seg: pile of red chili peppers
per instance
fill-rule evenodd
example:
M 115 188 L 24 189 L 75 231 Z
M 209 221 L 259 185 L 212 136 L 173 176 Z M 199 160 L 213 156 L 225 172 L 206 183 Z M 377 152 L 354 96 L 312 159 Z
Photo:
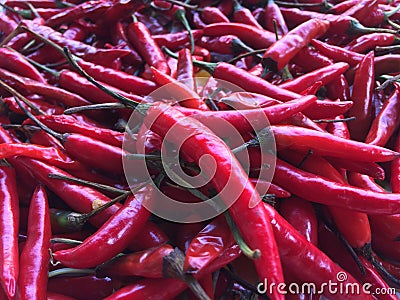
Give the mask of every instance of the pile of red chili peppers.
M 0 299 L 324 299 L 398 299 L 395 293 L 400 286 L 400 2 L 396 0 L 220 0 L 188 1 L 166 0 L 140 1 L 126 0 L 6 0 L 1 3 L 0 39 Z M 183 223 L 166 220 L 148 210 L 143 203 L 156 206 L 161 193 L 183 203 L 203 202 L 217 195 L 223 204 L 234 202 L 225 212 L 205 221 Z M 180 158 L 178 164 L 188 176 L 204 176 L 208 182 L 200 188 L 188 187 L 183 180 L 169 177 L 161 158 L 165 154 L 164 143 Z M 155 99 L 152 93 L 163 86 L 180 98 Z M 277 151 L 263 153 L 262 139 L 273 136 Z M 128 157 L 135 169 L 135 178 L 127 178 L 122 160 Z M 217 86 L 216 79 L 228 82 L 243 90 L 232 92 Z M 216 163 L 213 171 L 200 162 L 206 154 Z M 204 87 L 198 85 L 197 77 L 209 78 Z M 242 137 L 241 144 L 233 136 L 232 129 Z M 272 179 L 265 175 L 273 166 L 274 172 Z M 186 218 L 197 217 L 195 211 Z

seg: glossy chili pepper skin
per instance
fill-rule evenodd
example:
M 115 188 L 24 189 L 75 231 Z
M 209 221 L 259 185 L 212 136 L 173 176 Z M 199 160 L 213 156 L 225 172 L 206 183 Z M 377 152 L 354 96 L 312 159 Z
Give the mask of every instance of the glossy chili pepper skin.
M 155 248 L 151 248 L 143 251 L 128 254 L 114 259 L 107 263 L 100 266 L 96 271 L 96 275 L 101 277 L 106 276 L 110 277 L 137 276 L 149 278 L 163 278 L 163 273 L 162 269 L 164 257 L 170 254 L 174 250 L 172 246 L 166 244 Z
M 185 48 L 181 50 L 180 50 L 178 54 L 177 71 L 177 77 L 176 79 L 181 82 L 182 82 L 192 90 L 195 91 L 196 89 L 196 85 L 193 77 L 194 75 L 194 69 L 192 61 L 192 56 L 189 49 Z
M 350 132 L 351 138 L 360 141 L 364 141 L 372 123 L 372 99 L 375 80 L 374 65 L 374 53 L 370 51 L 360 63 L 355 75 L 353 88 L 351 98 L 353 100 L 354 104 L 347 114 L 356 117 L 356 119 L 348 124 L 348 127 Z
M 167 62 L 165 57 L 162 51 L 153 39 L 147 27 L 143 23 L 139 22 L 133 22 L 128 25 L 127 31 L 127 36 L 129 41 L 135 48 L 138 52 L 149 65 L 154 67 L 161 72 L 168 74 L 170 74 L 170 69 Z
M 233 21 L 239 23 L 247 24 L 255 27 L 260 29 L 264 29 L 263 28 L 258 22 L 251 12 L 248 8 L 244 7 L 237 1 L 235 1 L 235 3 L 233 13 Z
M 165 46 L 166 47 L 174 51 L 177 50 L 183 46 L 190 43 L 190 37 L 187 31 L 183 32 L 169 33 L 164 34 L 154 35 L 152 35 L 152 37 L 159 47 Z M 191 31 L 195 42 L 197 42 L 203 35 L 203 30 L 199 29 L 195 29 Z
M 275 71 L 283 69 L 295 55 L 313 39 L 321 36 L 329 29 L 329 22 L 318 19 L 312 19 L 303 23 L 290 31 L 269 47 L 263 56 L 263 65 Z
M 319 203 L 355 210 L 361 212 L 379 214 L 395 214 L 399 212 L 399 194 L 385 194 L 373 192 L 364 189 L 351 187 L 352 186 L 337 183 L 298 169 L 278 159 L 276 167 L 274 181 L 293 194 Z M 311 195 L 308 191 L 312 188 L 316 193 Z
M 1 262 L 0 267 L 0 283 L 8 298 L 13 298 L 16 293 L 17 283 L 19 272 L 18 241 L 19 215 L 18 196 L 16 182 L 16 175 L 14 169 L 8 166 L 0 166 L 0 183 L 2 188 L 0 190 L 2 201 L 0 207 L 0 217 L 1 221 L 0 226 L 1 237 L 0 242 L 0 258 Z
M 27 238 L 20 259 L 20 269 L 17 294 L 18 299 L 45 299 L 47 288 L 47 275 L 50 258 L 49 250 L 50 244 L 51 232 L 50 219 L 47 201 L 47 197 L 43 187 L 38 187 L 33 194 L 29 210 Z
M 221 172 L 216 171 L 216 176 L 212 175 L 211 178 L 217 191 L 221 191 L 227 183 L 227 177 L 234 178 L 235 186 L 242 186 L 239 199 L 229 208 L 229 210 L 239 229 L 250 247 L 254 249 L 260 249 L 261 253 L 261 257 L 255 263 L 260 278 L 268 278 L 274 282 L 280 282 L 283 278 L 278 255 L 271 233 L 269 224 L 262 205 L 259 201 L 255 201 L 258 203 L 253 209 L 249 209 L 249 200 L 257 196 L 257 194 L 238 163 L 227 150 L 225 145 L 210 131 L 199 123 L 193 120 L 187 121 L 180 121 L 183 115 L 174 109 L 169 108 L 164 105 L 160 104 L 150 108 L 145 119 L 145 123 L 152 130 L 161 136 L 165 136 L 169 128 L 174 125 L 182 132 L 188 131 L 192 134 L 188 140 L 192 140 L 192 143 L 184 142 L 182 150 L 189 155 L 196 161 L 205 153 L 211 154 L 215 159 L 218 168 Z M 182 137 L 175 136 L 173 143 L 181 144 L 180 140 Z M 230 197 L 220 194 L 221 199 L 227 201 Z M 226 172 L 226 166 L 230 166 L 231 172 Z M 268 237 L 272 239 L 268 241 L 260 236 Z M 275 293 L 274 298 L 279 299 L 281 297 Z M 247 219 L 247 222 L 242 222 L 243 219 Z M 255 225 L 258 230 L 253 230 Z
M 365 52 L 373 50 L 374 48 L 378 46 L 382 47 L 385 46 L 389 46 L 395 43 L 396 41 L 395 35 L 388 33 L 373 33 L 369 34 L 363 35 L 354 40 L 349 44 L 345 46 L 345 49 L 355 52 L 360 53 L 365 53 Z
M 278 32 L 283 35 L 287 33 L 289 31 L 284 18 L 280 10 L 280 8 L 273 0 L 269 0 L 266 5 L 264 9 L 264 24 L 266 29 L 272 32 L 274 32 L 275 31 L 274 26 L 275 28 L 273 20 L 275 20 L 277 25 Z
M 279 212 L 286 220 L 289 223 L 299 232 L 312 244 L 317 245 L 318 243 L 318 223 L 316 215 L 313 206 L 308 202 L 302 199 L 293 197 L 295 198 L 290 198 L 283 201 L 279 204 Z
M 274 134 L 278 149 L 290 148 L 306 152 L 312 149 L 315 155 L 328 156 L 346 158 L 359 161 L 373 162 L 382 161 L 390 161 L 394 159 L 398 156 L 398 153 L 382 147 L 370 145 L 333 136 L 329 134 L 317 132 L 309 129 L 291 126 L 281 125 L 274 125 L 270 127 Z
M 235 35 L 246 44 L 256 49 L 260 49 L 268 47 L 273 44 L 276 40 L 274 33 L 266 30 L 261 30 L 253 26 L 239 23 L 229 22 L 231 23 L 218 23 L 207 25 L 203 30 L 204 35 L 214 36 L 229 35 Z
M 400 124 L 400 86 L 397 84 L 395 84 L 396 89 L 395 90 L 384 103 L 384 104 L 379 113 L 376 117 L 372 122 L 371 127 L 366 137 L 366 143 L 374 145 L 385 146 L 388 141 Z
M 209 6 L 205 7 L 201 15 L 202 16 L 202 20 L 207 24 L 217 23 L 224 22 L 229 22 L 229 20 L 219 9 L 215 7 L 214 7 Z
M 152 201 L 154 194 L 153 187 L 147 185 L 147 187 L 128 198 L 123 206 L 112 216 L 92 235 L 81 244 L 71 249 L 58 251 L 53 254 L 54 258 L 59 261 L 65 266 L 77 268 L 87 268 L 94 267 L 110 259 L 127 247 L 130 241 L 141 229 L 145 224 L 151 213 L 141 205 L 145 201 Z M 92 255 L 94 251 L 98 251 L 96 255 Z M 102 249 L 101 252 L 97 250 Z

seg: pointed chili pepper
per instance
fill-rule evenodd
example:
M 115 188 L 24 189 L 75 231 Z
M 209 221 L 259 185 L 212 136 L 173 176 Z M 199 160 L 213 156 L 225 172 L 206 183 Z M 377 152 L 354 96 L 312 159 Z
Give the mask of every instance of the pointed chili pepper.
M 152 35 L 152 37 L 159 47 L 163 47 L 163 46 L 174 51 L 177 50 L 190 42 L 190 37 L 188 33 L 189 32 L 183 32 L 179 32 L 169 33 L 156 35 Z M 194 29 L 196 30 L 192 30 L 192 33 L 194 41 L 197 42 L 199 38 L 203 37 L 203 31 L 200 29 Z
M 354 40 L 343 48 L 358 53 L 364 53 L 368 51 L 374 50 L 375 47 L 379 46 L 383 47 L 384 46 L 390 46 L 394 44 L 399 42 L 398 38 L 395 35 L 387 33 L 372 33 L 370 34 L 362 35 Z
M 347 112 L 353 105 L 353 101 L 343 101 L 317 100 L 316 103 L 302 111 L 306 116 L 313 120 L 334 118 Z
M 293 29 L 283 36 L 268 48 L 263 57 L 263 65 L 274 71 L 283 69 L 293 57 L 313 39 L 322 36 L 329 28 L 329 22 L 318 19 L 312 19 L 305 22 Z
M 192 90 L 195 91 L 196 89 L 196 84 L 193 77 L 194 75 L 194 67 L 192 61 L 192 56 L 188 48 L 183 48 L 183 49 L 179 51 L 178 55 L 177 68 L 177 75 L 176 79 L 181 82 L 182 82 Z
M 378 164 L 375 163 L 361 162 L 351 160 L 347 160 L 339 158 L 327 157 L 327 160 L 331 163 L 337 168 L 342 168 L 351 171 L 367 175 L 379 180 L 384 180 L 385 178 L 385 172 L 383 168 Z
M 170 69 L 163 53 L 152 37 L 147 27 L 142 23 L 138 21 L 133 21 L 128 25 L 127 32 L 127 37 L 129 41 L 143 58 L 147 63 L 148 65 L 152 66 L 158 70 L 163 73 L 170 74 Z
M 395 90 L 384 103 L 384 104 L 379 113 L 373 120 L 370 128 L 368 133 L 366 137 L 366 143 L 381 146 L 385 146 L 388 141 L 400 124 L 400 88 L 399 84 L 395 83 Z
M 348 127 L 350 132 L 351 138 L 360 141 L 364 141 L 370 128 L 372 121 L 372 99 L 375 80 L 374 63 L 374 53 L 370 51 L 360 63 L 355 75 L 351 98 L 354 103 L 352 108 L 348 111 L 347 115 L 356 117 L 356 120 L 349 122 Z
M 27 239 L 21 254 L 20 261 L 20 269 L 18 282 L 17 295 L 17 299 L 43 299 L 46 297 L 47 285 L 47 279 L 48 267 L 50 259 L 49 249 L 50 245 L 51 230 L 49 213 L 46 193 L 43 187 L 38 187 L 33 194 L 29 210 L 28 223 Z
M 0 224 L 1 239 L 0 240 L 0 283 L 8 298 L 12 299 L 15 296 L 19 271 L 18 242 L 19 213 L 17 187 L 16 182 L 16 175 L 14 169 L 4 164 L 0 166 L 0 183 L 2 187 L 0 190 L 0 197 L 2 200 L 0 208 L 0 218 L 2 221 Z
M 218 8 L 210 6 L 208 6 L 204 8 L 201 15 L 203 21 L 207 24 L 220 23 L 225 22 L 229 23 L 230 22 L 229 20 Z
M 127 247 L 130 241 L 141 229 L 145 224 L 151 213 L 142 205 L 143 202 L 152 201 L 152 198 L 155 197 L 153 187 L 149 185 L 128 198 L 123 206 L 114 214 L 92 235 L 81 244 L 73 248 L 59 251 L 53 253 L 54 258 L 59 261 L 64 265 L 68 267 L 81 268 L 87 268 L 94 267 L 110 259 Z M 103 251 L 97 252 L 96 256 L 91 253 L 104 246 Z
M 284 19 L 279 6 L 272 0 L 268 0 L 267 4 L 264 9 L 264 24 L 266 29 L 272 32 L 275 32 L 275 27 L 273 19 L 274 21 L 275 19 L 277 29 L 279 34 L 283 35 L 287 33 L 289 31 L 286 24 L 285 19 Z
M 260 29 L 264 28 L 260 25 L 251 12 L 248 8 L 242 6 L 239 2 L 239 1 L 236 0 L 232 2 L 234 2 L 233 15 L 233 21 L 239 23 L 247 24 L 255 27 Z

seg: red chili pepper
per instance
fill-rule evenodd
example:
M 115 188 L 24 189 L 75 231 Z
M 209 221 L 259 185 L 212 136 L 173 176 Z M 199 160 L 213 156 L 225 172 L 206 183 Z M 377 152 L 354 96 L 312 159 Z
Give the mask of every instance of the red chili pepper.
M 305 47 L 300 50 L 292 60 L 293 63 L 300 66 L 306 72 L 314 71 L 314 70 L 328 66 L 332 64 L 331 60 L 314 49 L 310 47 Z
M 260 29 L 264 29 L 263 28 L 258 22 L 251 12 L 248 8 L 244 7 L 236 0 L 237 1 L 232 1 L 234 2 L 233 15 L 233 21 L 239 23 L 247 24 L 255 27 Z
M 347 63 L 337 63 L 313 71 L 298 77 L 292 80 L 286 81 L 278 86 L 282 88 L 287 89 L 291 91 L 299 93 L 303 91 L 309 87 L 317 81 L 321 81 L 322 85 L 325 85 L 333 80 L 337 78 L 347 70 L 349 66 Z
M 182 47 L 189 44 L 190 40 L 190 37 L 187 31 L 184 32 L 179 32 L 163 34 L 156 35 L 152 35 L 152 37 L 159 47 L 165 46 L 166 47 L 174 51 L 177 50 Z M 197 42 L 203 35 L 203 31 L 199 29 L 195 30 L 192 30 L 192 34 L 195 42 Z
M 184 83 L 190 89 L 194 91 L 196 90 L 196 85 L 193 77 L 194 75 L 194 69 L 192 61 L 192 56 L 189 49 L 185 48 L 181 49 L 178 54 L 177 69 L 177 80 Z
M 331 134 L 318 132 L 309 129 L 292 126 L 280 125 L 273 125 L 270 128 L 274 135 L 278 149 L 290 148 L 306 152 L 312 150 L 314 154 L 322 156 L 330 156 L 359 161 L 373 162 L 384 161 L 390 161 L 396 158 L 399 154 L 391 150 L 381 147 L 362 143 L 333 136 Z
M 314 40 L 311 41 L 312 45 L 322 54 L 335 61 L 344 62 L 348 63 L 350 66 L 354 66 L 360 63 L 364 57 L 364 55 L 353 52 L 349 50 L 347 50 L 341 47 L 330 45 L 314 39 Z
M 129 244 L 129 249 L 137 251 L 144 250 L 164 244 L 169 240 L 168 236 L 156 225 L 152 222 L 147 222 L 145 226 L 136 236 Z
M 165 244 L 155 248 L 151 248 L 143 251 L 127 254 L 116 258 L 102 265 L 96 269 L 96 275 L 99 277 L 112 277 L 137 276 L 149 278 L 163 278 L 163 261 L 164 257 L 170 254 L 174 250 L 172 246 Z
M 293 197 L 282 201 L 279 205 L 279 211 L 286 220 L 289 223 L 312 244 L 318 245 L 318 223 L 316 215 L 313 206 L 308 202 L 300 198 Z
M 375 163 L 361 162 L 349 160 L 346 160 L 339 158 L 328 157 L 327 160 L 331 163 L 337 168 L 341 168 L 345 169 L 349 171 L 355 172 L 367 175 L 379 180 L 384 180 L 385 178 L 385 172 L 383 168 L 378 164 Z
M 341 75 L 340 77 L 327 84 L 326 89 L 327 87 L 327 97 L 331 98 L 332 99 L 340 99 L 341 101 L 345 101 L 350 100 L 350 92 L 349 85 L 344 75 Z
M 207 24 L 219 23 L 224 22 L 230 22 L 229 20 L 218 8 L 210 6 L 206 6 L 208 7 L 205 7 L 201 15 L 203 21 Z
M 18 282 L 17 295 L 17 299 L 43 299 L 46 297 L 47 285 L 47 271 L 50 259 L 49 249 L 50 245 L 51 230 L 49 213 L 46 194 L 43 187 L 38 187 L 33 194 L 29 210 L 28 224 L 27 239 L 21 254 L 20 261 L 20 269 Z
M 268 48 L 263 57 L 263 65 L 268 67 L 273 70 L 282 70 L 297 53 L 303 48 L 313 39 L 322 36 L 329 28 L 329 22 L 318 19 L 312 19 L 303 23 L 290 31 Z
M 203 30 L 204 35 L 214 36 L 231 35 L 235 35 L 242 41 L 246 44 L 256 49 L 260 49 L 268 47 L 273 44 L 276 40 L 275 34 L 269 31 L 265 30 L 261 30 L 253 26 L 245 24 L 237 23 L 229 22 L 231 23 L 218 23 L 207 25 Z
M 353 101 L 343 101 L 317 100 L 313 105 L 303 111 L 304 114 L 311 119 L 327 119 L 334 118 L 347 112 L 353 105 Z
M 274 21 L 275 19 L 277 30 L 283 35 L 289 32 L 284 18 L 280 10 L 280 7 L 272 0 L 268 0 L 267 4 L 264 9 L 264 24 L 266 29 L 272 32 L 275 32 L 275 27 L 273 19 Z
M 163 53 L 152 37 L 149 30 L 143 23 L 139 22 L 133 22 L 128 25 L 127 32 L 127 37 L 129 41 L 143 58 L 147 63 L 148 65 L 152 66 L 161 72 L 168 74 L 170 74 L 170 69 Z
M 16 175 L 14 169 L 8 166 L 1 165 L 0 168 L 0 182 L 2 187 L 0 190 L 0 197 L 2 200 L 0 208 L 0 219 L 4 221 L 0 223 L 1 240 L 0 238 L 0 257 L 1 261 L 0 266 L 0 282 L 7 297 L 11 299 L 15 296 L 19 271 L 18 242 L 19 213 Z
M 141 229 L 145 224 L 151 213 L 146 208 L 142 206 L 143 201 L 153 201 L 154 193 L 152 186 L 147 187 L 131 196 L 127 199 L 124 205 L 114 214 L 92 235 L 81 244 L 73 248 L 64 250 L 58 251 L 53 254 L 54 258 L 59 261 L 64 265 L 68 267 L 81 268 L 87 268 L 94 267 L 110 259 L 127 247 L 130 241 Z M 94 255 L 91 254 L 105 244 L 107 245 L 104 250 Z
M 42 112 L 46 114 L 62 114 L 64 110 L 63 108 L 49 103 L 45 101 L 38 99 L 32 99 L 32 97 L 31 97 L 27 100 L 29 100 L 31 104 Z M 22 114 L 23 115 L 24 113 L 17 103 L 13 97 L 6 97 L 2 99 L 8 106 L 9 110 L 18 114 Z M 37 115 L 37 112 L 25 104 L 23 104 L 24 107 L 34 115 Z
M 288 198 L 292 195 L 287 191 L 273 183 L 268 182 L 268 181 L 257 178 L 250 178 L 250 180 L 254 185 L 258 193 L 262 196 L 268 194 L 272 194 L 277 198 Z
M 391 171 L 390 180 L 391 188 L 394 193 L 400 193 L 400 159 L 395 159 L 391 164 Z M 395 138 L 395 142 L 394 149 L 399 151 L 400 147 L 400 139 L 398 134 Z
M 337 14 L 341 14 L 343 13 L 355 5 L 361 2 L 359 1 L 361 0 L 345 0 L 347 1 L 338 2 L 340 3 L 336 4 L 330 8 L 329 7 L 329 12 L 332 13 Z
M 278 255 L 270 230 L 269 223 L 261 202 L 256 201 L 258 204 L 250 210 L 248 206 L 250 199 L 259 198 L 248 180 L 247 176 L 243 175 L 242 170 L 239 164 L 233 157 L 224 144 L 210 131 L 199 123 L 193 120 L 181 121 L 183 115 L 176 110 L 162 104 L 158 104 L 150 107 L 144 120 L 145 124 L 153 131 L 161 136 L 165 136 L 172 125 L 181 132 L 185 132 L 189 131 L 191 135 L 182 146 L 182 151 L 191 157 L 196 161 L 205 153 L 214 156 L 218 171 L 210 177 L 222 200 L 230 201 L 232 197 L 220 192 L 222 188 L 226 188 L 227 178 L 234 176 L 235 185 L 229 193 L 239 187 L 241 190 L 239 199 L 229 208 L 229 210 L 240 231 L 251 248 L 258 249 L 262 252 L 260 259 L 255 261 L 256 268 L 261 279 L 268 278 L 274 282 L 282 282 L 283 278 Z M 174 138 L 170 142 L 180 144 L 181 136 L 168 134 L 168 136 Z M 253 224 L 257 224 L 257 231 L 251 229 Z M 282 297 L 274 293 L 274 298 L 280 298 Z M 187 143 L 190 139 L 193 143 Z M 247 222 L 242 222 L 244 218 Z
M 364 53 L 371 50 L 378 46 L 384 47 L 385 46 L 390 46 L 397 42 L 397 38 L 395 35 L 387 33 L 372 33 L 370 34 L 362 35 L 344 47 L 346 49 L 355 52 L 360 53 Z
M 278 184 L 293 194 L 307 199 L 311 201 L 358 211 L 361 212 L 377 214 L 394 214 L 400 212 L 399 201 L 400 197 L 399 194 L 385 194 L 373 192 L 364 189 L 352 187 L 348 185 L 338 183 L 312 174 L 298 169 L 282 161 L 278 160 L 276 165 L 274 181 Z M 308 193 L 311 188 L 316 193 Z
M 4 13 L 2 12 L 0 15 L 0 32 L 1 32 L 5 35 L 3 36 L 7 36 L 11 33 L 17 28 L 18 24 L 8 16 Z
M 379 113 L 373 121 L 370 128 L 366 138 L 366 143 L 381 146 L 385 146 L 388 141 L 400 124 L 400 86 L 397 84 L 395 84 L 396 89 L 395 90 L 384 103 L 382 108 Z
M 64 294 L 54 293 L 56 292 L 47 291 L 46 299 L 49 300 L 75 300 L 76 298 L 71 297 L 63 295 Z
M 356 120 L 349 122 L 348 127 L 352 138 L 360 141 L 364 141 L 372 123 L 372 99 L 375 80 L 374 65 L 374 53 L 370 51 L 360 63 L 355 75 L 351 98 L 354 102 L 353 107 L 349 110 L 348 115 L 356 117 Z

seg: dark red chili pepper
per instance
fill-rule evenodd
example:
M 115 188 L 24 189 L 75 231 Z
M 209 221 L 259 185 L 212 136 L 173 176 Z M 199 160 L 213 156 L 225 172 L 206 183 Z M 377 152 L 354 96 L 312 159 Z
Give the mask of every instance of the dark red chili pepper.
M 129 244 L 129 249 L 137 251 L 144 250 L 164 244 L 169 240 L 168 236 L 156 225 L 152 222 L 147 222 L 145 226 L 136 236 Z
M 358 211 L 361 212 L 377 214 L 397 214 L 400 210 L 400 198 L 399 194 L 385 194 L 368 191 L 367 189 L 356 188 L 329 180 L 298 169 L 282 161 L 278 160 L 276 166 L 274 178 L 275 182 L 293 194 L 307 199 L 311 201 Z M 315 193 L 308 193 L 311 188 Z
M 256 49 L 260 49 L 268 47 L 273 44 L 276 40 L 275 34 L 269 31 L 265 30 L 261 30 L 253 26 L 245 24 L 237 23 L 229 22 L 231 23 L 218 23 L 207 25 L 203 30 L 204 35 L 214 36 L 231 35 L 235 35 L 242 41 L 246 44 Z
M 395 159 L 391 164 L 391 171 L 390 180 L 391 188 L 394 193 L 400 193 L 400 159 Z M 394 148 L 396 151 L 400 150 L 400 139 L 398 134 L 395 138 L 395 143 Z
M 6 295 L 10 299 L 14 298 L 16 292 L 19 269 L 18 244 L 19 212 L 16 176 L 14 169 L 9 166 L 1 165 L 0 168 L 0 184 L 1 182 L 0 197 L 2 200 L 0 207 L 0 219 L 3 220 L 0 224 L 1 239 L 0 240 L 0 257 L 1 261 L 0 266 L 0 282 Z
M 145 250 L 120 256 L 100 266 L 96 270 L 96 275 L 99 277 L 117 277 L 117 278 L 125 276 L 137 276 L 149 278 L 163 278 L 163 272 L 162 268 L 163 264 L 163 259 L 174 250 L 172 246 L 165 244 L 158 247 Z
M 360 2 L 360 0 L 345 0 L 347 1 L 343 1 L 337 4 L 336 4 L 330 8 L 329 9 L 329 13 L 340 14 L 341 14 Z
M 264 24 L 266 29 L 272 32 L 275 32 L 275 27 L 273 19 L 274 21 L 275 19 L 277 29 L 279 34 L 283 35 L 287 33 L 289 31 L 286 24 L 285 19 L 284 19 L 279 6 L 272 0 L 268 0 L 267 4 L 264 9 Z
M 312 45 L 322 54 L 335 61 L 340 62 L 345 62 L 349 64 L 350 66 L 354 66 L 361 62 L 364 57 L 364 55 L 356 53 L 338 46 L 330 45 L 314 39 L 314 40 L 311 41 Z
M 366 143 L 381 146 L 385 146 L 388 141 L 400 124 L 400 86 L 395 82 L 395 90 L 384 103 L 382 108 L 379 113 L 373 121 L 370 128 L 366 138 Z
M 329 29 L 329 22 L 318 19 L 312 19 L 303 23 L 290 31 L 268 48 L 263 57 L 263 65 L 275 71 L 278 70 L 282 70 L 297 53 L 303 48 L 313 39 L 321 36 Z
M 49 250 L 51 233 L 50 219 L 46 194 L 43 187 L 38 187 L 33 194 L 29 210 L 28 223 L 27 239 L 21 254 L 20 261 L 20 269 L 18 282 L 17 295 L 17 299 L 42 299 L 46 298 L 48 269 L 50 258 Z
M 165 34 L 153 35 L 152 37 L 159 47 L 165 46 L 166 47 L 174 51 L 177 50 L 182 47 L 189 44 L 190 40 L 190 36 L 189 36 L 188 32 L 184 32 L 180 31 L 181 32 L 169 33 Z M 200 38 L 203 36 L 203 31 L 199 29 L 195 30 L 192 30 L 192 34 L 195 42 Z
M 348 127 L 350 132 L 351 138 L 360 141 L 364 141 L 370 128 L 372 120 L 372 99 L 375 80 L 374 65 L 374 53 L 370 51 L 360 63 L 355 75 L 351 98 L 354 103 L 352 108 L 348 111 L 347 115 L 356 117 L 356 120 L 348 123 Z
M 339 158 L 328 157 L 327 160 L 331 163 L 337 168 L 342 168 L 350 171 L 359 173 L 367 175 L 379 180 L 384 180 L 385 178 L 385 172 L 383 168 L 378 164 L 375 163 L 361 162 L 349 160 L 346 160 Z
M 17 28 L 18 24 L 8 16 L 4 13 L 2 12 L 0 15 L 0 31 L 3 35 L 3 37 L 5 37 L 9 35 L 11 33 Z
M 56 139 L 47 133 L 42 130 L 35 130 L 29 137 L 29 141 L 34 144 L 40 145 L 48 147 L 53 147 L 59 150 L 64 151 L 64 149 L 61 143 Z
M 314 49 L 310 47 L 305 47 L 300 50 L 292 60 L 292 62 L 296 64 L 297 65 L 301 66 L 302 69 L 307 72 L 313 71 L 319 68 L 322 68 L 328 66 L 332 64 L 331 60 Z
M 337 78 L 347 70 L 349 66 L 347 63 L 336 63 L 313 71 L 305 74 L 296 78 L 292 80 L 286 81 L 278 86 L 282 88 L 287 89 L 291 91 L 299 93 L 303 91 L 309 87 L 317 81 L 321 81 L 321 85 L 325 85 L 333 80 Z
M 279 204 L 279 212 L 286 220 L 289 223 L 312 244 L 318 245 L 318 224 L 316 215 L 313 206 L 308 202 L 300 198 L 293 197 L 282 201 Z
M 76 298 L 71 297 L 63 295 L 63 294 L 53 292 L 49 291 L 47 291 L 46 299 L 49 300 L 76 300 Z
M 210 6 L 206 6 L 202 12 L 201 16 L 203 21 L 207 24 L 219 23 L 224 22 L 230 22 L 230 21 L 218 8 Z
M 260 29 L 264 29 L 263 28 L 258 22 L 251 12 L 248 8 L 244 7 L 236 0 L 237 1 L 232 1 L 234 2 L 233 15 L 233 21 L 239 23 L 247 24 L 255 27 Z M 266 29 L 270 30 L 269 28 Z
M 143 23 L 139 22 L 133 22 L 128 25 L 127 32 L 127 37 L 129 41 L 143 58 L 147 63 L 148 65 L 152 66 L 161 72 L 168 74 L 170 74 L 170 69 L 167 62 L 165 57 L 162 51 L 155 41 L 152 37 L 149 30 Z
M 39 99 L 33 99 L 31 98 L 27 100 L 29 100 L 31 104 L 42 112 L 46 114 L 54 114 L 59 115 L 63 113 L 64 109 L 64 108 L 51 104 L 45 101 L 43 101 Z M 18 114 L 24 114 L 24 113 L 17 103 L 13 97 L 6 97 L 2 99 L 8 106 L 9 109 L 14 112 Z M 37 116 L 37 112 L 25 104 L 23 104 L 24 107 L 33 114 Z
M 339 157 L 343 159 L 349 159 L 359 161 L 371 162 L 386 161 L 390 161 L 398 157 L 398 153 L 382 147 L 370 145 L 355 141 L 348 140 L 331 135 L 331 134 L 319 132 L 304 128 L 284 125 L 272 125 L 269 129 L 273 132 L 278 149 L 283 149 L 287 148 L 294 149 L 306 152 L 312 150 L 315 155 Z
M 304 114 L 311 119 L 317 120 L 318 119 L 327 119 L 334 118 L 347 112 L 353 105 L 353 101 L 343 101 L 317 100 L 313 105 L 303 111 Z
M 382 46 L 390 46 L 399 41 L 396 36 L 392 34 L 386 33 L 372 33 L 370 34 L 362 35 L 344 47 L 346 49 L 355 52 L 360 53 L 364 53 L 371 50 L 375 50 L 373 49 L 378 46 L 384 47 Z
M 280 267 L 279 258 L 272 235 L 271 235 L 268 218 L 265 214 L 261 200 L 255 201 L 254 207 L 250 210 L 248 206 L 250 200 L 259 197 L 248 179 L 247 175 L 244 176 L 240 165 L 233 157 L 231 152 L 227 150 L 225 144 L 210 131 L 199 123 L 194 121 L 193 119 L 182 122 L 182 114 L 178 111 L 160 103 L 156 105 L 152 105 L 148 111 L 144 121 L 149 128 L 161 136 L 165 136 L 169 129 L 173 126 L 179 128 L 178 132 L 191 132 L 191 135 L 181 147 L 182 151 L 191 157 L 196 161 L 205 153 L 213 156 L 220 172 L 217 172 L 210 177 L 222 200 L 232 200 L 231 196 L 229 196 L 220 189 L 226 188 L 226 184 L 232 181 L 232 176 L 236 178 L 234 186 L 229 192 L 233 192 L 238 186 L 241 190 L 239 198 L 229 209 L 230 212 L 244 238 L 251 248 L 260 250 L 262 254 L 260 258 L 255 261 L 256 268 L 261 279 L 268 278 L 274 282 L 281 282 L 283 275 Z M 171 142 L 178 144 L 183 136 L 167 134 L 174 139 Z M 257 224 L 257 230 L 251 230 L 252 224 Z M 273 293 L 274 298 L 278 299 L 282 296 Z M 231 166 L 229 171 L 227 171 L 227 165 Z M 242 222 L 244 218 L 247 222 Z M 188 143 L 189 139 L 193 142 Z M 231 180 L 227 181 L 230 176 Z
M 148 185 L 147 187 L 138 192 L 133 196 L 129 196 L 124 205 L 114 214 L 92 235 L 81 244 L 73 248 L 64 250 L 58 251 L 53 254 L 54 258 L 59 261 L 64 265 L 68 267 L 81 268 L 87 268 L 94 267 L 110 259 L 127 247 L 130 241 L 141 229 L 145 224 L 151 213 L 141 204 L 145 201 L 153 201 L 155 191 L 152 186 Z M 95 255 L 91 254 L 100 247 L 104 247 L 104 243 L 106 245 L 105 249 L 99 252 Z
M 63 36 L 68 39 L 79 41 L 83 41 L 86 37 L 87 32 L 86 31 L 83 26 L 78 23 L 73 23 L 68 26 L 68 28 L 63 32 Z
M 329 83 L 328 83 L 326 87 L 327 89 L 327 97 L 331 98 L 332 99 L 340 99 L 341 101 L 345 101 L 350 100 L 350 92 L 349 85 L 344 75 L 341 75 L 339 78 L 335 79 Z
M 178 54 L 177 69 L 177 75 L 176 79 L 184 84 L 194 91 L 196 90 L 196 85 L 193 77 L 194 75 L 194 69 L 192 61 L 192 56 L 189 49 L 185 48 L 181 49 Z

